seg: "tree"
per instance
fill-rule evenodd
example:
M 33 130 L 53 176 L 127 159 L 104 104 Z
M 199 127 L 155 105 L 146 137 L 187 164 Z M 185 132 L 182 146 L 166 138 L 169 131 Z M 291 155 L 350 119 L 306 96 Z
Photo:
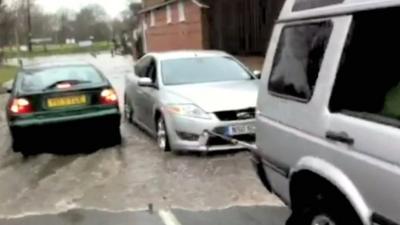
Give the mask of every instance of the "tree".
M 2 47 L 6 45 L 9 45 L 12 39 L 14 27 L 16 19 L 12 12 L 5 4 L 3 0 L 0 0 L 0 47 Z
M 33 38 L 45 38 L 50 37 L 54 38 L 55 34 L 57 30 L 56 24 L 54 19 L 54 15 L 49 14 L 45 14 L 41 9 L 41 8 L 34 6 L 36 7 L 32 7 L 31 11 L 32 31 Z
M 97 4 L 93 4 L 85 7 L 81 9 L 77 15 L 74 23 L 74 27 L 75 37 L 80 40 L 86 40 L 93 36 L 95 41 L 99 41 L 108 40 L 111 36 L 111 30 L 107 22 L 109 20 L 108 16 L 103 7 Z
M 68 9 L 61 9 L 56 13 L 57 19 L 56 17 L 57 25 L 57 37 L 56 39 L 58 43 L 64 43 L 67 38 L 73 38 L 74 32 L 74 27 L 73 25 L 75 17 L 75 12 L 72 11 Z

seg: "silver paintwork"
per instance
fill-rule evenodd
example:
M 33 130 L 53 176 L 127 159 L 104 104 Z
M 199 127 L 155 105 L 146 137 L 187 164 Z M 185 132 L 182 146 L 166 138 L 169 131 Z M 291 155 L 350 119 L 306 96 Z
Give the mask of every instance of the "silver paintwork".
M 154 58 L 157 63 L 157 81 L 158 89 L 147 87 L 139 87 L 138 84 L 139 77 L 135 75 L 126 77 L 126 94 L 128 103 L 132 106 L 134 113 L 133 120 L 151 134 L 156 136 L 156 111 L 161 112 L 165 120 L 166 128 L 170 145 L 173 150 L 206 151 L 218 151 L 232 149 L 240 149 L 240 146 L 228 145 L 206 146 L 209 136 L 202 131 L 233 125 L 254 125 L 255 119 L 240 120 L 234 121 L 220 121 L 213 113 L 218 111 L 237 110 L 244 109 L 256 106 L 257 95 L 259 80 L 233 81 L 198 84 L 193 84 L 170 86 L 164 86 L 162 82 L 162 74 L 160 71 L 160 62 L 164 60 L 195 57 L 233 57 L 225 53 L 217 51 L 174 51 L 176 52 L 158 53 L 154 53 L 144 56 Z M 178 116 L 167 111 L 164 107 L 173 104 L 193 104 L 199 107 L 209 114 L 212 118 L 208 119 L 195 118 L 184 116 Z M 199 141 L 191 141 L 183 140 L 177 135 L 177 131 L 200 135 Z
M 282 11 L 280 21 L 275 26 L 264 66 L 257 107 L 257 142 L 258 150 L 253 152 L 264 161 L 272 161 L 278 165 L 290 169 L 290 175 L 288 179 L 277 173 L 268 167 L 264 166 L 274 191 L 280 195 L 286 202 L 290 202 L 289 179 L 297 172 L 307 170 L 323 177 L 338 188 L 348 199 L 358 213 L 364 224 L 371 224 L 371 214 L 376 212 L 400 224 L 400 191 L 400 152 L 398 148 L 400 144 L 400 129 L 354 118 L 345 115 L 329 112 L 328 105 L 337 70 L 352 20 L 351 12 L 394 6 L 400 6 L 400 1 L 389 0 L 383 1 L 369 0 L 345 0 L 345 4 L 326 7 L 295 13 L 290 12 L 294 1 L 288 0 Z M 310 102 L 306 104 L 272 96 L 266 88 L 268 82 L 275 53 L 282 28 L 288 24 L 299 24 L 322 19 L 332 20 L 334 26 L 330 40 L 327 48 L 313 96 Z M 355 139 L 354 146 L 328 141 L 325 137 L 327 131 L 345 132 Z M 338 12 L 347 12 L 347 15 L 338 15 Z M 294 21 L 284 22 L 289 19 Z

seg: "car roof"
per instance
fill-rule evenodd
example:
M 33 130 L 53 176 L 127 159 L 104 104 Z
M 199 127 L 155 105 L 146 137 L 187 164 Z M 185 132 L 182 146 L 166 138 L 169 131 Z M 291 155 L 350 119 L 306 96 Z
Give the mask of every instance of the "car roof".
M 65 67 L 78 66 L 89 66 L 93 67 L 93 65 L 89 63 L 80 61 L 66 61 L 68 62 L 62 61 L 64 62 L 49 62 L 45 63 L 31 64 L 23 66 L 22 70 L 33 70 L 49 68 Z
M 287 0 L 280 14 L 278 22 L 285 22 L 319 18 L 326 17 L 349 14 L 360 11 L 364 11 L 382 8 L 395 7 L 400 6 L 400 0 L 332 0 L 328 1 L 326 0 Z M 301 9 L 295 9 L 299 4 Z
M 146 55 L 148 56 L 152 56 L 161 61 L 165 60 L 176 59 L 192 58 L 199 57 L 223 57 L 230 56 L 230 55 L 222 51 L 206 50 L 182 50 L 180 51 L 174 51 L 160 52 L 150 53 Z

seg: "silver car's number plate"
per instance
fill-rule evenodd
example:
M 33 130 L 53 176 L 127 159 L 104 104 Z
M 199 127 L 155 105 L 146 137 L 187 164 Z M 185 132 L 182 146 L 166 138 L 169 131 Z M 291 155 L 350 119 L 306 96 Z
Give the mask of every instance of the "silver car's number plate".
M 226 134 L 229 136 L 241 135 L 246 134 L 254 134 L 255 132 L 255 126 L 253 125 L 234 125 L 236 126 L 231 126 L 227 127 Z

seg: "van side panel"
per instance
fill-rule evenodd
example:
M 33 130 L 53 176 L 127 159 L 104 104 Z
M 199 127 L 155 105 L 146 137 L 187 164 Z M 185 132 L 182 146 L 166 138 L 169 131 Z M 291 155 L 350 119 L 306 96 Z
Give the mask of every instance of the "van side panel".
M 340 115 L 330 113 L 328 107 L 334 82 L 347 36 L 352 20 L 352 16 L 333 17 L 334 27 L 325 55 L 311 102 L 303 103 L 271 95 L 268 90 L 268 81 L 281 31 L 286 24 L 277 24 L 270 45 L 263 71 L 262 85 L 259 92 L 257 122 L 257 137 L 262 137 L 257 139 L 258 153 L 263 159 L 273 163 L 283 170 L 297 170 L 296 165 L 305 157 L 312 157 L 320 159 L 333 167 L 335 171 L 341 171 L 340 176 L 330 173 L 323 164 L 304 166 L 304 168 L 315 168 L 314 172 L 326 177 L 330 182 L 338 187 L 354 206 L 364 222 L 369 221 L 373 212 L 383 216 L 390 220 L 400 223 L 400 194 L 398 190 L 400 186 L 400 168 L 397 164 L 399 155 L 394 152 L 398 143 L 400 132 L 391 128 L 382 133 L 381 126 L 377 124 L 376 128 L 364 126 L 364 129 L 370 129 L 370 137 L 363 135 L 362 122 L 355 123 L 351 126 L 346 126 L 346 120 L 350 125 L 349 119 Z M 286 178 L 280 174 L 267 169 L 267 173 L 275 192 L 285 199 L 289 199 L 288 183 Z M 339 132 L 346 127 L 356 139 L 355 146 L 333 141 L 326 139 L 327 131 Z M 393 155 L 393 159 L 381 159 L 378 146 L 366 144 L 372 142 L 383 147 L 391 145 L 382 151 L 382 157 L 386 157 L 389 150 Z M 349 188 L 348 182 L 343 182 L 343 176 L 347 177 L 353 188 Z M 355 189 L 361 198 L 353 200 Z M 390 143 L 383 143 L 385 135 Z M 297 21 L 294 23 L 306 23 L 311 21 Z

